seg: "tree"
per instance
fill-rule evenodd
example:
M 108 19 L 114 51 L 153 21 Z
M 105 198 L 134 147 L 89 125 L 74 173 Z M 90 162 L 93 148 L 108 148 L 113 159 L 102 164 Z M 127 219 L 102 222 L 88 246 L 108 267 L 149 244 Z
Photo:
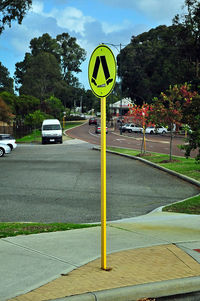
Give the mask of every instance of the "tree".
M 13 80 L 9 75 L 8 69 L 1 64 L 1 61 L 0 63 L 0 92 L 5 91 L 7 91 L 13 93 Z
M 46 114 L 50 115 L 57 119 L 61 120 L 62 116 L 63 118 L 63 113 L 65 109 L 61 102 L 58 98 L 51 96 L 50 98 L 45 100 L 44 102 L 45 110 Z
M 196 160 L 199 162 L 200 162 L 200 114 L 197 114 L 197 112 L 200 112 L 200 95 L 195 95 L 197 96 L 193 97 L 191 102 L 187 107 L 187 111 L 185 115 L 184 114 L 184 119 L 190 127 L 190 133 L 188 139 L 187 138 L 188 144 L 184 145 L 185 152 L 185 156 L 188 157 L 190 156 L 192 150 L 197 150 Z
M 39 109 L 40 105 L 40 100 L 37 98 L 33 96 L 27 95 L 21 95 L 17 97 L 16 96 L 14 105 L 16 118 L 18 120 L 24 120 L 26 115 L 33 112 L 38 109 Z
M 12 93 L 5 91 L 4 91 L 0 93 L 0 96 L 4 101 L 10 108 L 13 114 L 16 114 L 15 108 L 15 104 L 17 96 Z
M 16 63 L 15 68 L 16 66 L 15 75 L 15 80 L 16 86 L 16 90 L 19 90 L 20 86 L 23 86 L 24 81 L 24 77 L 28 69 L 30 64 L 31 64 L 31 59 L 32 57 L 30 53 L 26 53 L 25 56 L 24 61 Z
M 25 117 L 25 119 L 24 123 L 27 125 L 31 126 L 31 127 L 36 129 L 37 128 L 41 128 L 41 127 L 43 120 L 52 118 L 53 117 L 49 115 L 44 113 L 39 110 L 34 111 L 36 112 L 30 113 Z
M 123 95 L 129 97 L 134 100 L 136 104 L 142 105 L 143 102 L 151 103 L 153 97 L 158 97 L 161 91 L 165 91 L 169 86 L 188 81 L 195 76 L 194 67 L 189 60 L 188 57 L 179 52 L 179 48 L 176 46 L 178 42 L 178 37 L 181 25 L 174 25 L 172 26 L 159 26 L 137 36 L 133 36 L 130 44 L 120 51 L 122 52 L 117 56 L 118 74 L 121 78 L 122 82 L 122 89 Z
M 183 123 L 183 108 L 190 102 L 192 98 L 195 94 L 189 92 L 187 84 L 183 85 L 178 85 L 170 86 L 168 90 L 165 93 L 161 92 L 159 98 L 154 98 L 152 109 L 149 115 L 151 121 L 158 126 L 166 126 L 170 128 L 170 161 L 172 161 L 172 149 L 173 133 L 174 125 L 179 126 Z
M 178 25 L 180 29 L 177 38 L 178 36 L 178 40 L 177 47 L 179 48 L 179 52 L 184 56 L 187 57 L 191 64 L 194 64 L 195 68 L 195 77 L 200 80 L 199 63 L 200 65 L 200 2 L 195 0 L 185 0 L 185 4 L 184 9 L 186 9 L 187 13 L 184 12 L 183 16 L 180 16 L 179 14 L 175 16 L 173 20 L 173 24 Z
M 84 61 L 86 57 L 86 53 L 85 50 L 80 47 L 76 42 L 76 38 L 72 37 L 70 37 L 68 33 L 64 33 L 56 37 L 58 44 L 60 47 L 60 56 L 62 71 L 63 77 L 66 82 L 73 85 L 77 82 L 76 81 L 73 75 L 73 72 L 77 73 L 81 72 L 80 66 L 83 61 Z
M 24 17 L 30 7 L 32 3 L 32 0 L 4 0 L 0 1 L 0 13 L 1 11 L 0 18 L 0 34 L 2 33 L 5 28 L 6 23 L 8 26 L 11 27 L 11 21 L 13 20 L 17 20 L 19 24 L 21 24 Z
M 47 33 L 38 38 L 35 38 L 30 41 L 30 45 L 31 53 L 25 53 L 24 61 L 16 63 L 15 80 L 20 94 L 32 94 L 42 100 L 53 95 L 61 100 L 63 104 L 71 107 L 73 102 L 72 99 L 75 91 L 71 88 L 79 87 L 78 81 L 74 75 L 74 73 L 80 72 L 80 64 L 85 58 L 85 51 L 76 43 L 76 39 L 70 37 L 67 33 L 57 36 L 55 40 Z
M 147 127 L 152 125 L 152 123 L 149 118 L 149 115 L 152 110 L 152 106 L 144 103 L 142 106 L 137 105 L 131 106 L 126 117 L 125 118 L 125 122 L 130 121 L 137 124 L 143 128 L 143 138 L 141 146 L 141 152 L 142 154 L 142 149 L 144 149 L 144 154 L 146 151 L 146 143 L 145 134 L 145 130 Z
M 2 98 L 0 96 L 0 121 L 2 121 L 8 123 L 10 122 L 13 116 L 11 112 L 11 111 L 10 107 L 6 104 Z
M 56 83 L 61 80 L 61 74 L 59 65 L 54 55 L 46 52 L 40 52 L 38 55 L 31 57 L 26 70 L 21 80 L 23 83 L 19 90 L 20 94 L 27 94 L 32 95 L 42 100 L 52 95 L 54 95 Z
M 54 83 L 54 86 L 55 90 L 54 94 L 57 98 L 61 100 L 64 107 L 72 108 L 74 104 L 75 91 L 74 93 L 75 88 L 71 86 L 70 86 L 63 80 L 62 80 Z
M 197 150 L 197 154 L 196 159 L 199 163 L 200 159 L 200 113 L 199 115 L 200 109 L 200 96 L 196 91 L 192 92 L 190 90 L 190 86 L 186 85 L 184 85 L 181 89 L 183 96 L 186 100 L 186 104 L 183 108 L 183 122 L 188 125 L 189 129 L 189 135 L 187 139 L 188 143 L 181 147 L 186 150 L 185 155 L 187 157 L 191 156 L 190 155 L 192 150 Z
M 60 57 L 60 53 L 61 51 L 56 39 L 52 38 L 47 32 L 40 37 L 38 38 L 33 38 L 30 42 L 31 55 L 34 56 L 36 56 L 42 52 L 50 53 L 51 54 L 55 56 L 59 64 L 61 60 Z

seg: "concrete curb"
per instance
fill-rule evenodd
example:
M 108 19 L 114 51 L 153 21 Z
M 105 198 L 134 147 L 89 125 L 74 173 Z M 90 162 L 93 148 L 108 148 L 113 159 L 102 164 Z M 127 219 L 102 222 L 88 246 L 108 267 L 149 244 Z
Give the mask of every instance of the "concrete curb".
M 106 150 L 106 152 L 114 154 L 120 156 L 126 157 L 131 159 L 138 160 L 151 166 L 155 168 L 159 169 L 168 173 L 172 175 L 180 178 L 181 179 L 191 183 L 192 184 L 198 187 L 200 187 L 200 182 L 187 176 L 180 174 L 174 171 L 168 169 L 164 167 L 151 162 L 145 159 L 136 156 L 126 155 L 128 154 L 123 154 L 108 150 Z M 100 151 L 100 148 L 98 147 L 93 147 L 93 150 L 97 150 Z
M 130 300 L 132 301 L 136 301 L 142 298 L 153 298 L 166 297 L 176 295 L 199 292 L 200 290 L 200 277 L 189 277 L 191 278 L 176 279 L 158 282 L 151 283 L 132 286 L 126 287 L 116 288 L 108 290 L 93 292 L 89 292 L 84 294 L 71 296 L 58 299 L 50 300 L 53 301 L 117 301 L 126 301 Z

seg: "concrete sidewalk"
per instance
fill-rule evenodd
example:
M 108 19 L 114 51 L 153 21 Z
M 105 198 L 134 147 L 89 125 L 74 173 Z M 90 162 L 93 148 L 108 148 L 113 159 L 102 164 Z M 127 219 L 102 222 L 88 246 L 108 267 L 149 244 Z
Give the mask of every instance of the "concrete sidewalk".
M 100 227 L 52 233 L 46 233 L 27 236 L 19 236 L 0 240 L 0 248 L 1 252 L 0 263 L 1 270 L 0 277 L 0 300 L 27 301 L 54 300 L 60 298 L 64 300 L 136 300 L 146 297 L 156 297 L 195 291 L 200 291 L 200 217 L 196 215 L 190 215 L 158 212 L 154 212 L 144 216 L 110 223 L 107 227 L 107 266 L 111 269 L 107 271 L 101 270 L 100 257 L 100 241 L 101 231 Z

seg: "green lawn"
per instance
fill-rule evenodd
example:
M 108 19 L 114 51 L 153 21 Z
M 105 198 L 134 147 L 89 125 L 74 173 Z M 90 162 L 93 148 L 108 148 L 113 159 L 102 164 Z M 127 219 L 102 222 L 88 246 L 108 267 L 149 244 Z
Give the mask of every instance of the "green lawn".
M 37 142 L 41 142 L 41 131 L 39 130 L 33 130 L 33 132 L 21 138 L 17 139 L 16 140 L 17 143 L 26 143 Z
M 92 224 L 93 225 L 83 224 L 78 224 L 58 223 L 45 224 L 41 223 L 0 223 L 0 238 L 2 238 L 20 235 L 25 235 L 41 233 L 46 232 L 67 231 L 66 230 L 78 229 L 91 227 L 95 227 L 98 225 Z
M 189 214 L 200 214 L 200 195 L 197 196 L 192 198 L 191 198 L 182 202 L 178 202 L 178 203 L 167 206 L 163 208 L 163 211 L 168 212 L 184 213 Z

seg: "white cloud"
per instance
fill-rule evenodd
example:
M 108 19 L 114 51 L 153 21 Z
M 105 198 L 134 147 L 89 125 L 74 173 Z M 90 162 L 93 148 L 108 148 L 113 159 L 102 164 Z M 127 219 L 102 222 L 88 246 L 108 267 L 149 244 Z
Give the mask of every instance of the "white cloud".
M 109 34 L 113 32 L 118 32 L 130 27 L 131 26 L 132 26 L 131 22 L 127 20 L 124 20 L 123 23 L 117 24 L 111 24 L 107 22 L 102 22 L 102 28 L 105 34 Z
M 8 28 L 0 37 L 1 45 L 5 45 L 9 50 L 0 49 L 2 58 L 6 63 L 5 65 L 11 64 L 11 59 L 7 60 L 9 51 L 13 54 L 12 61 L 12 65 L 24 59 L 25 52 L 30 52 L 29 46 L 30 42 L 33 38 L 41 36 L 46 33 L 53 37 L 64 32 L 68 32 L 73 37 L 77 37 L 77 43 L 87 51 L 87 61 L 95 47 L 102 43 L 108 43 L 116 45 L 126 45 L 130 42 L 132 35 L 137 35 L 154 27 L 158 24 L 167 24 L 162 20 L 171 20 L 175 14 L 180 12 L 180 8 L 185 0 L 98 0 L 105 3 L 105 6 L 101 5 L 106 12 L 105 16 L 99 15 L 92 17 L 88 9 L 79 10 L 77 7 L 67 6 L 68 1 L 64 0 L 33 0 L 32 8 L 25 17 L 21 26 L 14 22 L 10 29 Z M 83 71 L 82 78 L 86 77 L 87 62 L 83 63 Z M 111 46 L 115 55 L 118 55 L 118 50 Z M 112 16 L 108 16 L 111 11 L 113 12 Z M 119 18 L 119 11 L 122 12 Z M 148 19 L 152 18 L 153 22 Z M 9 67 L 10 71 L 13 67 Z
M 102 2 L 107 5 L 113 6 L 116 8 L 126 9 L 135 11 L 140 12 L 153 19 L 154 21 L 159 22 L 166 22 L 166 20 L 172 20 L 172 19 L 177 13 L 181 13 L 181 9 L 184 4 L 185 0 L 132 0 L 99 0 Z
M 158 20 L 159 21 L 161 20 L 172 19 L 176 14 L 181 12 L 181 7 L 183 6 L 184 2 L 184 0 L 175 0 L 177 1 L 171 0 L 161 0 L 163 1 L 157 0 L 141 0 L 137 2 L 137 8 L 142 12 Z
M 40 31 L 38 30 L 34 30 L 30 31 L 30 28 L 25 25 L 22 26 L 16 25 L 13 29 L 12 35 L 10 35 L 10 43 L 15 51 L 17 55 L 22 55 L 30 51 L 29 47 L 30 43 L 30 41 L 33 37 L 37 37 L 40 35 Z
M 56 18 L 58 26 L 63 27 L 61 28 L 66 28 L 77 33 L 84 34 L 85 26 L 86 23 L 89 23 L 93 21 L 94 20 L 92 17 L 88 16 L 84 16 L 82 12 L 79 10 L 73 7 L 67 7 L 61 12 L 60 12 L 58 17 L 54 15 L 55 19 Z
M 37 14 L 42 14 L 43 12 L 44 6 L 42 2 L 34 1 L 33 0 L 32 6 L 30 11 Z
M 82 11 L 74 7 L 65 7 L 64 9 L 60 9 L 54 8 L 50 11 L 47 13 L 43 11 L 42 6 L 37 7 L 37 4 L 36 6 L 36 11 L 38 8 L 38 13 L 44 17 L 50 17 L 56 20 L 57 24 L 57 26 L 61 28 L 66 29 L 71 32 L 80 33 L 78 34 L 84 35 L 85 24 L 88 23 L 95 21 L 92 17 L 83 15 Z

